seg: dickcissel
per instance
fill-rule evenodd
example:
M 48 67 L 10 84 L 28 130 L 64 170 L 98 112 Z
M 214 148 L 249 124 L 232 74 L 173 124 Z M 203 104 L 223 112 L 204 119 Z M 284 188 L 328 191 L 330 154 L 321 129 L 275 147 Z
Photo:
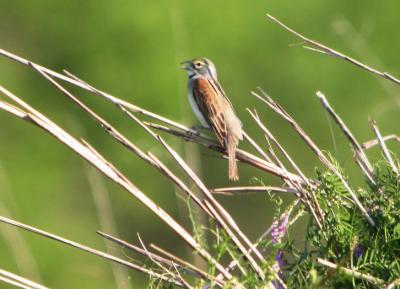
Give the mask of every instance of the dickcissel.
M 209 59 L 202 58 L 186 61 L 181 63 L 181 67 L 188 71 L 188 96 L 191 107 L 202 126 L 206 128 L 211 128 L 214 132 L 219 142 L 226 150 L 229 161 L 229 179 L 238 181 L 239 177 L 236 161 L 236 151 L 239 141 L 243 139 L 242 125 L 235 113 L 232 105 L 222 88 L 217 78 L 217 74 L 215 66 Z

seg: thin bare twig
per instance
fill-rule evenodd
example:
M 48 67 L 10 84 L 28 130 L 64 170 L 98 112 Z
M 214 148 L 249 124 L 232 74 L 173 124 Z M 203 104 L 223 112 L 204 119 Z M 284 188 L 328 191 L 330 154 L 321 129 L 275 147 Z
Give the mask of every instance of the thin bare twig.
M 261 121 L 260 117 L 258 115 L 256 110 L 254 110 L 254 112 L 249 109 L 246 109 L 261 129 L 268 139 L 272 140 L 273 142 L 283 154 L 292 166 L 294 169 L 302 179 L 306 185 L 311 187 L 312 186 L 309 180 L 308 179 L 297 165 L 290 156 L 273 135 Z
M 186 263 L 176 261 L 168 256 L 171 259 L 167 259 L 156 254 L 152 252 L 146 251 L 143 249 L 128 242 L 110 235 L 100 231 L 96 232 L 101 236 L 122 246 L 132 250 L 142 255 L 147 256 L 151 256 L 155 260 L 164 264 L 170 267 L 174 266 L 172 265 L 178 266 L 179 269 L 204 279 L 205 280 L 209 280 L 213 277 L 189 263 L 185 262 Z M 152 247 L 152 245 L 149 246 Z
M 302 46 L 305 48 L 317 52 L 331 56 L 339 58 L 360 68 L 367 71 L 380 76 L 396 84 L 400 85 L 400 80 L 397 78 L 386 72 L 382 72 L 348 56 L 316 41 L 306 37 L 303 35 L 297 32 L 280 21 L 267 13 L 267 17 L 279 25 L 283 28 L 312 46 L 311 47 L 307 46 Z
M 362 143 L 362 145 L 361 145 L 363 149 L 369 149 L 379 144 L 379 140 L 377 139 L 373 139 L 368 141 Z M 386 141 L 393 140 L 399 143 L 400 143 L 400 136 L 394 135 L 396 134 L 393 134 L 389 135 L 382 137 L 382 140 L 386 142 Z
M 164 275 L 170 275 L 173 279 L 178 280 L 182 283 L 184 288 L 189 289 L 195 289 L 189 284 L 188 284 L 186 280 L 180 275 L 178 270 L 177 269 L 178 274 L 173 273 L 169 268 L 165 267 L 162 263 L 157 260 L 156 260 L 152 257 L 156 255 L 151 253 L 147 250 L 147 249 L 139 234 L 137 232 L 137 236 L 140 243 L 143 249 L 144 254 L 156 265 L 164 272 Z M 174 265 L 172 262 L 171 266 L 175 269 Z
M 271 159 L 262 149 L 245 131 L 243 131 L 243 135 L 244 137 L 256 150 L 265 160 L 271 163 L 273 163 Z
M 169 258 L 174 262 L 185 268 L 189 269 L 196 273 L 200 278 L 213 282 L 217 282 L 216 285 L 222 288 L 223 288 L 224 282 L 214 280 L 216 278 L 212 276 L 206 272 L 196 267 L 190 263 L 185 261 L 173 254 L 161 248 L 154 244 L 150 244 L 150 247 Z
M 395 280 L 394 281 L 387 285 L 384 289 L 391 289 L 395 288 L 395 287 L 400 285 L 400 278 Z
M 287 187 L 265 186 L 245 186 L 241 187 L 234 187 L 218 188 L 212 189 L 210 190 L 212 194 L 219 195 L 231 196 L 255 193 L 265 193 L 270 191 L 287 193 L 296 195 L 300 194 L 298 191 L 292 188 Z
M 167 168 L 156 156 L 149 152 L 148 154 L 151 159 L 158 164 L 160 170 L 162 170 L 171 180 L 173 182 L 184 192 L 192 199 L 194 200 L 196 204 L 198 204 L 200 208 L 202 208 L 205 213 L 211 218 L 213 218 L 212 214 L 209 212 L 207 208 L 203 203 L 189 187 L 180 179 Z
M 253 91 L 252 93 L 254 96 L 266 104 L 288 122 L 292 127 L 299 135 L 318 157 L 322 163 L 338 177 L 350 195 L 357 207 L 359 208 L 363 215 L 372 226 L 375 226 L 375 222 L 370 216 L 367 211 L 362 204 L 347 182 L 344 177 L 312 140 L 304 131 L 298 124 L 286 111 L 268 95 L 262 91 L 264 97 L 263 97 Z
M 318 258 L 317 257 L 317 262 L 322 265 L 332 269 L 339 270 L 349 276 L 351 276 L 358 279 L 364 280 L 378 286 L 380 285 L 384 285 L 385 281 L 379 278 L 369 275 L 370 274 L 361 273 L 353 269 L 349 269 L 344 267 L 339 266 L 336 264 L 324 259 Z
M 322 224 L 324 216 L 314 193 L 312 189 L 307 191 L 307 188 L 313 188 L 313 185 L 303 173 L 297 165 L 279 142 L 269 130 L 262 122 L 255 109 L 253 113 L 253 111 L 247 109 L 250 114 L 264 133 L 265 136 L 269 144 L 270 139 L 278 148 L 301 177 L 304 182 L 305 186 L 298 182 L 294 182 L 290 180 L 285 180 L 288 186 L 300 193 L 297 196 L 303 200 L 307 205 L 310 211 L 318 225 L 322 230 Z M 273 149 L 270 144 L 270 151 L 271 153 L 280 165 L 283 170 L 287 171 L 283 164 L 275 154 Z
M 268 162 L 248 152 L 241 149 L 236 150 L 236 158 L 242 162 L 246 163 L 261 170 L 265 171 L 282 179 L 290 179 L 302 183 L 303 181 L 299 176 L 293 173 L 284 171 L 284 170 L 273 163 Z M 184 140 L 203 145 L 215 151 L 224 153 L 225 149 L 219 145 L 216 141 L 211 139 L 205 138 L 201 136 L 190 134 L 164 126 L 157 124 L 144 122 L 152 128 L 162 131 L 167 133 L 181 138 Z
M 92 254 L 122 265 L 135 270 L 146 274 L 154 278 L 158 278 L 168 282 L 173 283 L 177 286 L 182 287 L 182 284 L 170 278 L 167 278 L 144 267 L 134 264 L 111 255 L 106 253 L 92 248 L 78 243 L 58 236 L 25 224 L 10 219 L 2 216 L 0 216 L 0 222 L 1 222 L 23 229 L 45 237 L 59 242 L 73 247 Z
M 27 286 L 27 288 L 38 289 L 48 289 L 48 288 L 37 283 L 26 278 L 19 276 L 15 274 L 2 269 L 0 269 L 0 276 L 2 276 L 9 279 L 19 283 L 23 285 Z
M 45 67 L 41 66 L 21 57 L 14 54 L 3 49 L 0 49 L 0 55 L 2 55 L 21 64 L 28 66 L 32 64 L 36 65 L 38 68 L 47 74 L 81 88 L 111 101 L 116 105 L 120 105 L 125 107 L 133 112 L 138 113 L 157 120 L 175 127 L 183 130 L 187 130 L 191 131 L 195 133 L 194 131 L 187 127 L 171 120 L 137 106 L 122 100 L 102 91 L 95 89 L 86 83 L 64 75 L 56 72 Z
M 394 172 L 398 175 L 399 175 L 399 170 L 395 163 L 394 162 L 382 136 L 377 125 L 375 120 L 372 119 L 370 120 L 371 126 L 375 134 L 383 153 L 386 159 L 389 163 Z
M 315 194 L 312 189 L 308 190 L 305 188 L 314 188 L 313 184 L 308 179 L 290 156 L 279 142 L 263 123 L 258 115 L 256 110 L 252 111 L 247 109 L 250 114 L 264 133 L 267 141 L 271 140 L 275 144 L 292 166 L 302 179 L 306 186 L 302 186 L 302 184 L 298 182 L 289 181 L 291 180 L 286 181 L 287 185 L 292 188 L 297 190 L 299 193 L 298 197 L 300 197 L 307 205 L 319 227 L 322 229 L 322 224 L 324 216 L 317 200 Z M 284 166 L 275 154 L 271 145 L 271 153 L 273 154 L 283 170 L 287 171 Z
M 375 185 L 375 183 L 372 166 L 369 161 L 366 155 L 361 146 L 355 138 L 349 129 L 346 125 L 336 113 L 330 105 L 325 96 L 322 92 L 318 91 L 316 94 L 320 100 L 322 105 L 325 109 L 331 116 L 337 124 L 344 134 L 349 141 L 352 147 L 356 157 L 357 163 L 370 182 Z
M 250 254 L 248 254 L 246 249 L 240 240 L 241 238 L 247 245 L 251 244 L 246 235 L 242 232 L 233 219 L 227 212 L 215 199 L 211 193 L 204 184 L 186 163 L 176 151 L 175 151 L 159 136 L 158 138 L 161 144 L 163 144 L 166 149 L 187 174 L 195 183 L 207 199 L 203 201 L 214 216 L 218 222 L 226 231 L 232 239 L 232 240 L 243 254 L 245 255 L 252 267 L 262 280 L 265 276 L 264 273 L 257 263 Z M 254 252 L 259 259 L 263 260 L 261 253 L 256 250 Z
M 33 287 L 28 286 L 14 280 L 10 278 L 3 276 L 0 275 L 0 281 L 6 283 L 15 287 L 21 288 L 24 289 L 33 289 Z

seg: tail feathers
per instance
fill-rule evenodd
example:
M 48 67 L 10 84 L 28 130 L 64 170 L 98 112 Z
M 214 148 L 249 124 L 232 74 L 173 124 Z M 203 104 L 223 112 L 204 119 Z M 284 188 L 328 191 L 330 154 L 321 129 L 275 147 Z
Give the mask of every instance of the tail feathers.
M 228 156 L 229 164 L 229 179 L 235 181 L 239 180 L 239 175 L 236 160 L 236 148 L 238 144 L 238 138 L 228 133 L 226 141 L 226 147 Z

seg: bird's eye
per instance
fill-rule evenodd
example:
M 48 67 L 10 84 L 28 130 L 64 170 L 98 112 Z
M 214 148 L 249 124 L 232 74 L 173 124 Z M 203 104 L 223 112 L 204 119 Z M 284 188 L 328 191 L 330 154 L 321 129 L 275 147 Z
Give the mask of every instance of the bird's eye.
M 197 62 L 196 61 L 195 66 L 199 68 L 200 66 L 201 68 L 201 62 Z

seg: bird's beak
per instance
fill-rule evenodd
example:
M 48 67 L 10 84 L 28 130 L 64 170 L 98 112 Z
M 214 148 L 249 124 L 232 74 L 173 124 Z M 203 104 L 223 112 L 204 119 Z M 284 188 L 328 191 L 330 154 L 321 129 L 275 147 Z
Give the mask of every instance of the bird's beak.
M 185 70 L 191 70 L 191 61 L 185 61 L 180 63 L 180 67 Z

